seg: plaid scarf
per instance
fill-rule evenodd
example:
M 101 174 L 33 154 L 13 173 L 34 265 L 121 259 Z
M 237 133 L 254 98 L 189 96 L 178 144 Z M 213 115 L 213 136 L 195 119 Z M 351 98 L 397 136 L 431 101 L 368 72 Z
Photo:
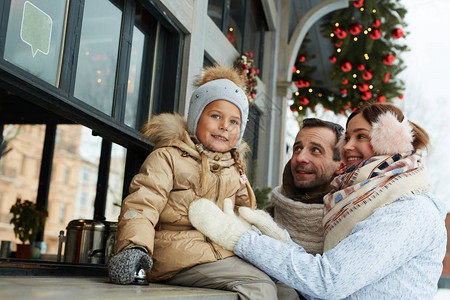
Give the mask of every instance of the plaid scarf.
M 383 155 L 373 157 L 354 165 L 347 169 L 345 173 L 335 178 L 331 183 L 331 191 L 324 198 L 324 214 L 323 221 L 325 242 L 324 243 L 324 252 L 331 249 L 350 234 L 356 224 L 368 218 L 377 208 L 385 206 L 406 195 L 422 193 L 430 188 L 430 179 L 426 170 L 421 161 L 421 155 L 414 152 L 401 153 L 390 156 Z

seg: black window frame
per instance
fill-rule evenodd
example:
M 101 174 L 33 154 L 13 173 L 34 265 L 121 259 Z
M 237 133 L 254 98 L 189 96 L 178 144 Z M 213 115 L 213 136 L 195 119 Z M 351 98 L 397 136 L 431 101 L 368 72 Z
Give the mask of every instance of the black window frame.
M 122 21 L 112 115 L 107 115 L 73 96 L 84 5 L 84 1 L 70 1 L 69 6 L 60 78 L 57 86 L 51 84 L 3 59 L 5 48 L 6 34 L 11 4 L 11 0 L 5 0 L 0 2 L 0 91 L 21 100 L 21 105 L 28 105 L 30 111 L 43 112 L 39 115 L 31 113 L 20 119 L 15 116 L 7 116 L 1 119 L 0 129 L 5 124 L 46 124 L 46 131 L 37 198 L 38 205 L 47 205 L 49 191 L 57 124 L 80 124 L 92 129 L 92 134 L 102 136 L 102 144 L 97 185 L 97 192 L 94 207 L 94 219 L 104 219 L 112 143 L 117 143 L 127 149 L 122 199 L 128 194 L 128 187 L 132 178 L 138 171 L 141 164 L 152 149 L 152 145 L 141 138 L 139 127 L 148 119 L 148 114 L 138 113 L 135 129 L 124 124 L 126 96 L 133 32 L 135 21 L 135 7 L 137 3 L 143 6 L 151 15 L 157 19 L 162 29 L 161 39 L 153 44 L 158 45 L 159 55 L 166 55 L 169 48 L 174 59 L 151 61 L 161 66 L 161 73 L 154 72 L 160 77 L 155 85 L 154 97 L 155 101 L 152 113 L 178 110 L 184 33 L 152 1 L 136 0 L 114 0 L 110 3 L 122 3 Z M 149 111 L 148 102 L 139 100 L 138 112 Z M 3 104 L 0 99 L 0 110 L 5 109 L 10 103 Z M 153 59 L 153 55 L 145 53 L 144 57 Z M 146 78 L 152 80 L 152 74 L 145 73 Z M 149 102 L 149 95 L 139 95 L 146 98 Z M 42 240 L 43 232 L 39 238 Z M 18 111 L 19 107 L 13 108 Z

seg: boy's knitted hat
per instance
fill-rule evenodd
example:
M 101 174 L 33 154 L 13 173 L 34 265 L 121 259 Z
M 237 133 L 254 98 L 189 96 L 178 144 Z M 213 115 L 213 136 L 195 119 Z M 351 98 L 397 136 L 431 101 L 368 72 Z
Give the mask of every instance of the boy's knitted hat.
M 193 93 L 190 100 L 189 109 L 187 118 L 188 126 L 188 131 L 191 136 L 197 138 L 196 134 L 198 122 L 205 107 L 212 102 L 216 100 L 225 100 L 231 102 L 239 108 L 241 115 L 241 127 L 239 139 L 235 147 L 239 146 L 245 130 L 248 117 L 249 109 L 248 99 L 243 87 L 243 81 L 235 69 L 234 69 L 216 65 L 216 66 L 206 68 L 204 74 L 197 83 L 198 88 Z

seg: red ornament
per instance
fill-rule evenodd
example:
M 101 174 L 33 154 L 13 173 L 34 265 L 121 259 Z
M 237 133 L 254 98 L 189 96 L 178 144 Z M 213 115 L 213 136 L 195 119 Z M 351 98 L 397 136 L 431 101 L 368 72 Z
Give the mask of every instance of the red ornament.
M 341 32 L 342 29 L 340 27 L 336 27 L 333 31 L 335 35 L 336 33 L 336 35 Z
M 390 53 L 385 57 L 383 59 L 383 63 L 386 65 L 390 65 L 394 62 L 395 58 L 395 56 L 391 53 Z
M 233 32 L 228 32 L 227 35 L 227 39 L 230 41 L 228 42 L 234 43 L 235 41 L 235 37 Z
M 292 71 L 292 73 L 296 73 L 297 69 L 295 65 L 294 64 Z
M 398 97 L 399 99 L 403 99 L 404 97 L 403 93 L 402 95 L 401 93 Z
M 357 35 L 362 31 L 362 25 L 358 23 L 355 23 L 350 26 L 349 31 L 351 34 L 356 36 Z
M 293 103 L 290 107 L 290 109 L 293 113 L 294 112 L 297 110 L 295 106 L 294 105 Z
M 353 112 L 358 108 L 355 107 L 351 109 L 351 112 Z
M 253 100 L 256 96 L 256 94 L 255 93 L 251 93 L 250 95 Z
M 348 61 L 344 62 L 341 65 L 341 67 L 342 71 L 347 72 L 351 71 L 352 70 L 352 66 L 350 62 Z
M 334 43 L 335 47 L 339 48 L 340 47 L 343 45 L 343 41 L 337 41 Z
M 253 57 L 253 53 L 252 52 L 248 52 L 248 57 L 251 58 Z
M 358 70 L 361 71 L 365 69 L 365 68 L 364 64 L 359 64 L 357 67 Z
M 346 113 L 344 112 L 346 111 L 342 110 L 341 109 L 340 114 L 344 115 Z
M 400 28 L 395 28 L 392 32 L 392 36 L 394 39 L 398 39 L 402 37 L 404 37 L 404 33 L 402 29 Z
M 256 68 L 255 71 L 256 74 L 259 74 L 260 70 L 259 68 Z
M 298 88 L 308 87 L 310 86 L 310 82 L 305 80 L 299 79 L 301 80 L 299 80 L 295 83 Z
M 345 85 L 349 83 L 349 80 L 348 79 L 344 79 L 342 82 L 343 85 Z
M 373 74 L 372 74 L 371 70 L 366 70 L 364 74 L 362 76 L 363 79 L 367 81 L 372 79 L 373 78 Z
M 377 98 L 377 102 L 380 103 L 385 103 L 386 101 L 386 97 L 383 95 L 379 95 Z
M 343 110 L 344 108 L 345 110 L 351 108 L 351 102 L 348 102 L 347 104 L 343 106 Z
M 373 40 L 377 40 L 381 38 L 381 34 L 382 36 L 381 29 L 380 31 L 377 27 L 376 29 L 374 29 L 370 32 L 370 36 Z
M 346 88 L 342 88 L 340 91 L 341 94 L 347 94 L 348 90 Z
M 361 94 L 361 99 L 366 101 L 372 98 L 372 93 L 370 91 L 366 91 L 362 93 Z
M 344 30 L 340 30 L 339 33 L 336 34 L 336 36 L 340 39 L 345 39 L 347 36 L 347 32 Z
M 335 57 L 334 55 L 329 58 L 329 59 L 331 63 L 335 63 L 337 60 L 336 55 Z
M 305 97 L 304 96 L 301 100 L 300 98 L 300 104 L 303 105 L 308 105 L 309 103 L 309 99 Z
M 379 19 L 375 19 L 372 24 L 374 28 L 377 28 L 381 25 L 381 21 Z
M 368 83 L 362 83 L 358 85 L 358 87 L 359 91 L 364 92 L 368 91 L 369 90 L 369 86 Z
M 357 8 L 362 8 L 360 7 L 364 6 L 364 0 L 361 0 L 357 1 L 353 1 L 353 6 Z
M 384 79 L 383 80 L 384 83 L 387 83 L 389 81 L 390 77 L 390 73 L 387 72 L 385 75 Z
M 306 59 L 307 58 L 303 55 L 302 54 L 299 58 L 299 62 L 304 62 Z
M 245 64 L 241 67 L 245 70 L 246 70 L 250 67 L 246 64 Z

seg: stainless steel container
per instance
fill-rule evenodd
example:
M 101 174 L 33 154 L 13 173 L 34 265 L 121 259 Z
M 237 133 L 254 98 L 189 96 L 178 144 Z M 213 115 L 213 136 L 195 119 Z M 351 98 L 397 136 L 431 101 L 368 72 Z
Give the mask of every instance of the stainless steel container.
M 65 242 L 64 257 L 64 262 L 88 263 L 93 264 L 101 264 L 105 263 L 105 248 L 106 238 L 109 228 L 108 222 L 104 222 L 95 220 L 89 220 L 79 219 L 77 220 L 73 220 L 67 225 L 66 229 L 67 233 L 66 236 L 60 233 L 60 244 L 58 252 L 59 261 L 63 242 Z

